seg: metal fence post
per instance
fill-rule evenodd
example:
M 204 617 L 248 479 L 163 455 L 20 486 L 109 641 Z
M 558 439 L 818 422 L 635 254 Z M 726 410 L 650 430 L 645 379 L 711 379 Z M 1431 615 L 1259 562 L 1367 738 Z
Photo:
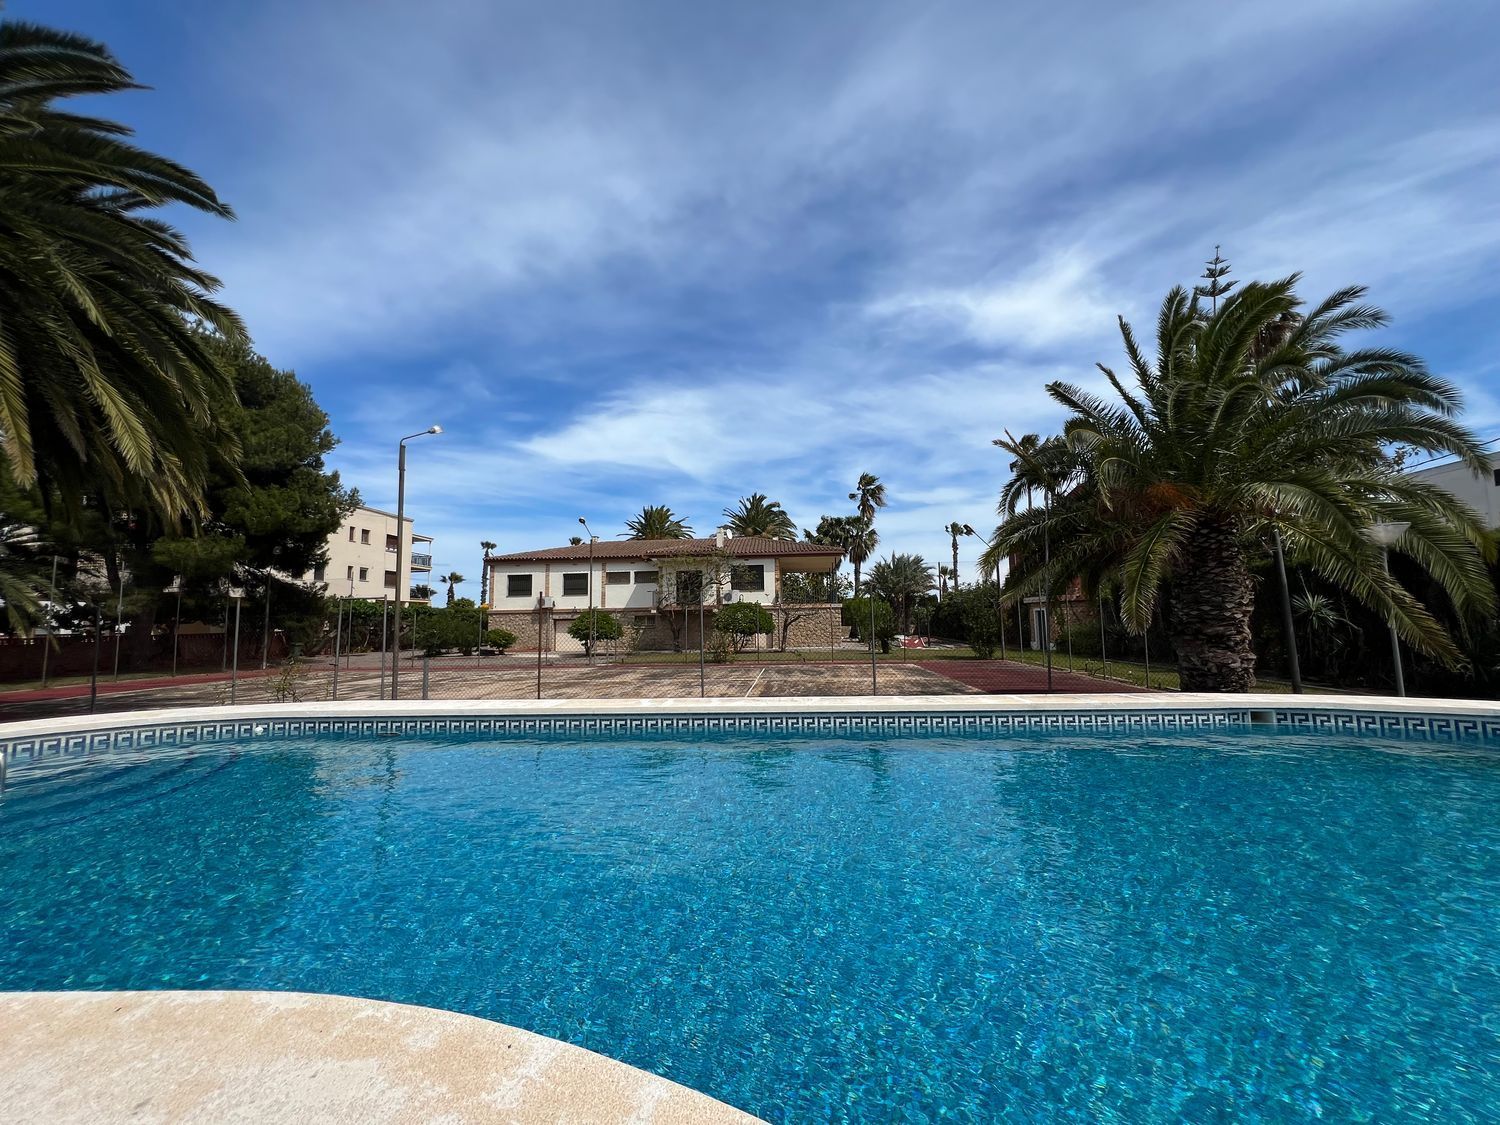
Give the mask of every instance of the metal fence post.
M 238 656 L 240 641 L 240 629 L 242 597 L 235 597 L 235 606 L 234 650 L 230 684 L 230 704 L 236 703 L 236 696 L 238 661 Z
M 424 654 L 422 660 L 422 693 L 421 697 L 424 701 L 429 699 L 429 691 L 430 683 L 429 679 L 430 671 L 430 657 Z
M 91 676 L 89 712 L 93 714 L 96 708 L 98 689 L 98 677 L 102 636 L 102 614 L 101 605 L 96 601 L 95 608 L 95 630 L 93 659 Z
M 336 623 L 331 690 L 331 698 L 336 701 L 338 697 L 340 647 L 342 632 L 342 601 L 336 598 Z
M 1105 613 L 1105 600 L 1101 594 L 1099 605 L 1099 615 L 1101 646 L 1102 677 L 1108 679 Z

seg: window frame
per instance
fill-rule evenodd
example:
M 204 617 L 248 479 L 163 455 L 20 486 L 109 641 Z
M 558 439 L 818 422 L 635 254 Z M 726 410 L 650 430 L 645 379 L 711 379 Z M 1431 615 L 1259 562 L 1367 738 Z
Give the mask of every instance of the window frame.
M 367 583 L 369 580 L 368 576 L 369 572 L 369 567 L 358 567 L 359 574 L 358 581 L 362 583 Z
M 766 565 L 762 564 L 732 564 L 730 568 L 730 589 L 736 592 L 745 592 L 764 593 L 766 589 Z M 742 584 L 742 576 L 752 571 L 757 572 L 756 585 Z
M 636 570 L 631 572 L 632 581 L 637 585 L 650 585 L 655 586 L 660 584 L 660 572 L 658 568 L 648 570 Z
M 533 596 L 535 583 L 535 575 L 530 573 L 519 574 L 514 573 L 506 575 L 506 598 L 513 598 L 520 597 L 529 598 Z M 524 591 L 517 591 L 515 587 L 520 583 L 524 583 L 525 587 Z
M 561 593 L 563 597 L 587 597 L 589 593 L 589 575 L 587 571 L 580 572 L 564 572 L 561 576 L 562 580 Z M 582 589 L 575 588 L 579 585 L 579 580 L 582 580 Z M 570 590 L 570 583 L 574 588 Z
M 605 586 L 619 586 L 630 585 L 632 581 L 630 572 L 626 571 L 610 571 L 605 573 Z

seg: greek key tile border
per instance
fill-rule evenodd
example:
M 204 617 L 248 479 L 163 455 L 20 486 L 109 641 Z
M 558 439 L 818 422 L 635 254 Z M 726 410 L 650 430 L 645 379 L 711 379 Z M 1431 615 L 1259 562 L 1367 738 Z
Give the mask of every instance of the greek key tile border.
M 762 712 L 741 714 L 577 715 L 241 718 L 124 726 L 91 731 L 0 739 L 0 762 L 209 744 L 257 738 L 457 736 L 582 739 L 692 736 L 698 734 L 740 734 L 842 737 L 988 735 L 1022 732 L 1094 732 L 1185 731 L 1249 726 L 1255 720 L 1271 719 L 1276 727 L 1296 732 L 1362 735 L 1423 741 L 1485 741 L 1500 744 L 1500 718 L 1308 709 L 1231 707 L 1183 709 L 1042 711 Z
M 1274 708 L 1276 725 L 1300 732 L 1384 737 L 1427 742 L 1500 742 L 1500 719 L 1474 716 L 1396 712 L 1337 711 L 1313 709 Z
M 870 736 L 981 735 L 1028 731 L 1069 732 L 1212 729 L 1248 723 L 1249 711 L 1243 708 L 1222 710 L 918 712 L 790 712 L 684 715 L 600 715 L 353 717 L 302 717 L 183 721 L 179 723 L 125 726 L 87 732 L 0 739 L 0 748 L 8 761 L 194 745 L 258 738 L 279 739 L 317 736 L 371 738 L 398 736 L 433 737 L 452 735 L 506 738 L 596 738 L 720 734 Z

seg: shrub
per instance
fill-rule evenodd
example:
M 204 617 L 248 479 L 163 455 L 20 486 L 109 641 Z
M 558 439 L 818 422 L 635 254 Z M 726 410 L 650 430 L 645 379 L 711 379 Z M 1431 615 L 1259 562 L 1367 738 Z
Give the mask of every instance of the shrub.
M 734 602 L 716 609 L 713 621 L 714 631 L 726 638 L 736 652 L 747 649 L 757 635 L 771 635 L 774 631 L 774 621 L 770 613 L 758 603 L 746 602 Z
M 593 645 L 599 641 L 608 640 L 617 640 L 623 635 L 618 617 L 599 609 L 582 612 L 569 626 L 568 634 L 583 644 L 586 654 L 592 654 Z
M 843 620 L 854 628 L 856 638 L 868 641 L 871 611 L 869 598 L 861 597 L 846 600 L 843 609 Z M 875 635 L 880 644 L 881 652 L 890 652 L 890 642 L 896 634 L 894 613 L 890 604 L 878 598 L 875 602 Z
M 512 632 L 502 628 L 491 628 L 484 634 L 484 641 L 487 646 L 503 653 L 516 643 L 518 637 Z

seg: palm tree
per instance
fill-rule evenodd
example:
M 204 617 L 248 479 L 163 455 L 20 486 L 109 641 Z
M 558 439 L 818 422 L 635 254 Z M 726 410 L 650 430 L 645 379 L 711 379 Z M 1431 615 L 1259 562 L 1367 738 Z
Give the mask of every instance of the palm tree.
M 1245 284 L 1207 314 L 1181 287 L 1168 294 L 1159 313 L 1156 358 L 1149 361 L 1122 317 L 1120 326 L 1135 388 L 1101 365 L 1119 404 L 1062 383 L 1048 385 L 1050 396 L 1072 413 L 1063 430 L 1077 470 L 1046 508 L 1009 515 L 986 562 L 1009 554 L 1017 560 L 1005 587 L 1009 601 L 1038 585 L 1051 592 L 1078 575 L 1088 597 L 1104 586 L 1117 591 L 1122 619 L 1134 633 L 1146 630 L 1164 584 L 1172 587 L 1171 631 L 1184 690 L 1243 691 L 1253 685 L 1251 554 L 1277 529 L 1298 562 L 1382 614 L 1411 646 L 1451 664 L 1460 660 L 1455 644 L 1425 607 L 1389 576 L 1367 530 L 1378 522 L 1409 525 L 1397 547 L 1429 572 L 1461 616 L 1491 611 L 1496 597 L 1485 564 L 1495 556 L 1494 542 L 1473 513 L 1441 489 L 1400 474 L 1384 450 L 1394 445 L 1457 456 L 1477 471 L 1488 468 L 1473 434 L 1454 420 L 1462 401 L 1454 386 L 1431 375 L 1417 358 L 1386 347 L 1341 348 L 1341 334 L 1384 326 L 1386 314 L 1362 302 L 1363 287 L 1341 289 L 1303 315 L 1294 275 L 1278 282 Z
M 1032 492 L 1035 482 L 1028 476 L 1028 468 L 1034 464 L 1034 458 L 1041 445 L 1041 436 L 1035 433 L 1024 434 L 1018 439 L 1011 437 L 1007 431 L 1007 437 L 1010 444 L 1004 447 L 1015 454 L 1009 466 L 1014 481 L 1019 479 L 1027 497 L 1027 508 L 1031 506 Z M 997 438 L 993 444 L 1002 444 Z
M 690 539 L 693 529 L 674 514 L 669 506 L 645 506 L 638 515 L 626 522 L 627 534 L 622 537 L 634 540 Z
M 233 214 L 204 181 L 183 166 L 127 143 L 130 130 L 110 120 L 62 111 L 55 103 L 73 97 L 138 89 L 131 76 L 101 43 L 26 23 L 0 23 L 0 321 L 0 459 L 16 484 L 77 505 L 85 492 L 95 492 L 109 505 L 150 507 L 170 522 L 201 509 L 207 471 L 215 459 L 234 460 L 235 439 L 215 427 L 211 404 L 232 394 L 230 374 L 215 360 L 195 324 L 239 340 L 244 332 L 233 313 L 209 298 L 219 282 L 193 264 L 183 237 L 151 212 L 175 203 L 227 219 Z
M 894 553 L 886 559 L 878 562 L 870 569 L 870 586 L 873 593 L 894 606 L 903 633 L 911 632 L 912 612 L 916 600 L 934 587 L 933 571 L 920 555 Z
M 455 586 L 465 581 L 464 576 L 455 570 L 442 577 L 440 581 L 447 584 L 447 595 L 446 604 L 451 606 L 455 599 Z
M 736 508 L 727 508 L 722 511 L 729 521 L 727 525 L 734 534 L 741 536 L 753 536 L 777 539 L 795 539 L 797 535 L 796 525 L 778 502 L 769 502 L 766 494 L 754 493 L 748 497 L 741 498 Z
M 496 543 L 488 540 L 482 540 L 480 545 L 482 549 L 481 586 L 481 595 L 478 600 L 482 603 L 488 603 L 489 599 L 489 557 L 496 547 Z
M 948 583 L 951 572 L 949 567 L 945 564 L 939 564 L 936 569 L 938 585 L 938 595 L 940 600 L 946 597 L 949 589 Z
M 850 552 L 852 542 L 855 537 L 859 524 L 858 516 L 832 515 L 823 515 L 814 531 L 803 530 L 804 541 L 840 548 L 846 555 Z M 837 586 L 838 571 L 843 560 L 840 558 L 835 561 L 830 578 L 829 590 L 831 601 Z
M 877 510 L 887 504 L 885 487 L 874 474 L 862 473 L 858 479 L 855 491 L 848 494 L 848 499 L 856 501 L 856 515 L 859 525 L 851 533 L 848 552 L 850 559 L 854 566 L 854 588 L 857 595 L 859 589 L 862 564 L 873 556 L 879 540 L 878 534 L 873 530 L 873 523 Z
M 971 536 L 976 534 L 972 526 L 954 521 L 942 529 L 951 536 L 952 565 L 951 570 L 948 572 L 952 579 L 954 589 L 957 590 L 959 583 L 958 539 L 963 536 Z

